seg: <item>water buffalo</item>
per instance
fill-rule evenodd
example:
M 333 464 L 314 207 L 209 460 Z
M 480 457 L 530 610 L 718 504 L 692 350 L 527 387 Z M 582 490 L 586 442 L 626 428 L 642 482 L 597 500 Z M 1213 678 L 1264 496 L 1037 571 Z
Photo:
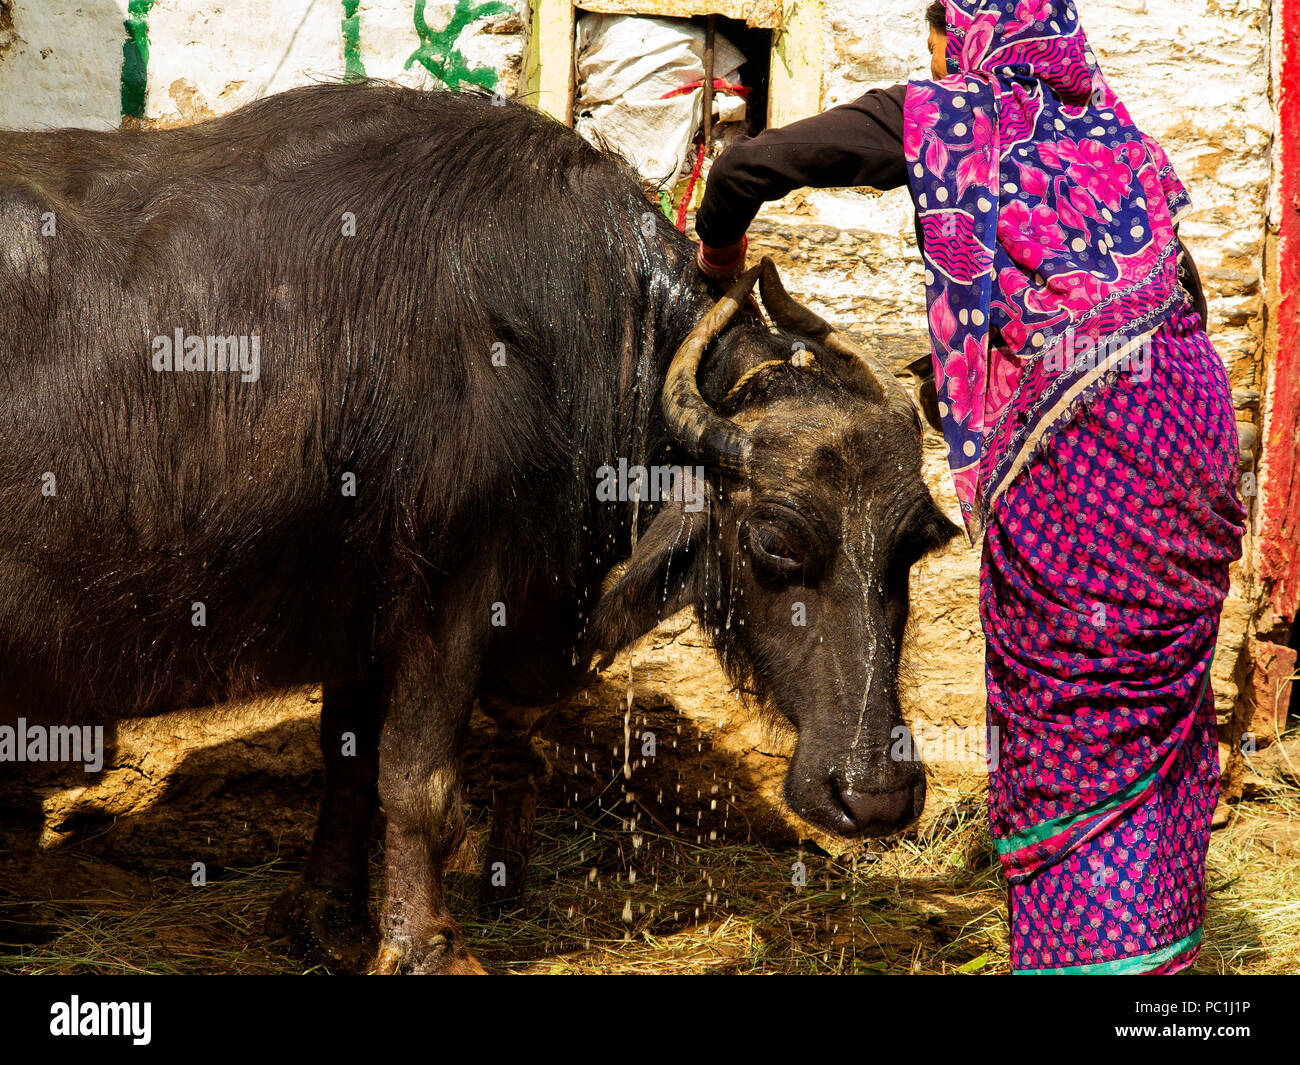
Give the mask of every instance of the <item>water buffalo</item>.
M 350 82 L 295 89 L 194 127 L 164 131 L 0 133 L 0 722 L 104 723 L 319 681 L 324 687 L 321 739 L 327 775 L 315 838 L 302 881 L 276 908 L 298 945 L 338 966 L 390 972 L 456 972 L 477 968 L 444 902 L 442 864 L 462 833 L 458 755 L 474 700 L 503 719 L 563 700 L 583 684 L 593 657 L 619 648 L 677 609 L 693 605 L 730 670 L 799 732 L 786 790 L 791 806 L 814 825 L 845 835 L 891 832 L 919 814 L 925 790 L 920 766 L 887 758 L 911 564 L 956 532 L 922 484 L 918 415 L 895 377 L 783 293 L 770 263 L 754 269 L 721 301 L 695 273 L 691 243 L 655 213 L 626 166 L 532 109 L 483 97 Z M 608 499 L 599 471 L 622 463 L 675 471 L 668 499 Z M 367 905 L 366 836 L 379 802 L 386 817 L 386 874 L 377 955 Z M 746 300 L 757 280 L 775 329 Z

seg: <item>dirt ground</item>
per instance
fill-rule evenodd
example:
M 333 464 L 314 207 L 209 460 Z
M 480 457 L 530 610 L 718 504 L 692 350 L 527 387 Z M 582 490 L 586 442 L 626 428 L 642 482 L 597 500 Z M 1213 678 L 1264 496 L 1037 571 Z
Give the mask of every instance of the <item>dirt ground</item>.
M 494 793 L 488 722 L 477 715 L 466 767 L 469 834 L 449 874 L 452 907 L 490 971 L 523 973 L 720 972 L 1000 973 L 1006 971 L 1005 889 L 995 868 L 983 814 L 983 765 L 974 759 L 929 764 L 929 796 L 922 822 L 898 837 L 851 846 L 810 833 L 779 801 L 787 740 L 768 734 L 739 706 L 693 627 L 670 621 L 633 653 L 632 779 L 622 776 L 627 658 L 542 731 L 552 773 L 541 789 L 535 849 L 524 903 L 498 916 L 478 912 L 479 869 Z M 78 771 L 20 787 L 13 774 L 0 781 L 0 969 L 26 973 L 296 973 L 308 971 L 262 929 L 267 907 L 295 876 L 310 840 L 321 777 L 315 737 L 319 692 L 301 691 L 278 700 L 198 715 L 182 714 L 122 726 L 105 772 L 89 777 Z M 1212 839 L 1207 943 L 1195 971 L 1242 973 L 1300 972 L 1300 739 L 1292 738 L 1253 758 L 1245 799 Z M 655 734 L 655 756 L 640 758 L 646 732 Z M 372 858 L 377 885 L 382 859 L 377 842 Z M 195 886 L 196 862 L 207 882 Z

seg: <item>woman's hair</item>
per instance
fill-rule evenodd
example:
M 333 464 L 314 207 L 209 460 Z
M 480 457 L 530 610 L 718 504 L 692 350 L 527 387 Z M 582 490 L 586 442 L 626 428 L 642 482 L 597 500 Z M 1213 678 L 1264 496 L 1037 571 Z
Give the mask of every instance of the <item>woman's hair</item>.
M 925 16 L 928 23 L 934 29 L 946 34 L 947 30 L 945 5 L 943 0 L 933 0 L 926 9 Z

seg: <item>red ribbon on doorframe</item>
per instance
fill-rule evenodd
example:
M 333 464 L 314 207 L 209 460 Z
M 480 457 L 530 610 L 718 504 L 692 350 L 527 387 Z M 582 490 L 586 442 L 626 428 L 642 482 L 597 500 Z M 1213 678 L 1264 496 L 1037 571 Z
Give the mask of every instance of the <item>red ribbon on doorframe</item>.
M 685 231 L 687 210 L 700 174 L 706 151 L 702 139 L 697 138 L 697 155 L 675 221 L 676 227 L 681 233 Z M 715 92 L 727 92 L 747 100 L 753 88 L 728 82 L 720 78 L 713 78 L 713 87 Z M 703 86 L 703 78 L 665 92 L 660 98 L 665 99 L 687 94 Z
M 747 100 L 753 88 L 728 82 L 720 78 L 713 78 L 713 87 L 715 92 L 727 92 Z M 689 93 L 703 86 L 703 78 L 681 86 L 664 93 L 660 98 L 665 99 Z

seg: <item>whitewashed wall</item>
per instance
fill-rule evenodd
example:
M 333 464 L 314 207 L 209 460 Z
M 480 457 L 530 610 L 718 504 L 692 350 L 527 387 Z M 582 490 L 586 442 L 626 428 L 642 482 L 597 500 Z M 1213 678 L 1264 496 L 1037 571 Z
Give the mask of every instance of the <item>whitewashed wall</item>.
M 261 96 L 314 80 L 342 78 L 347 69 L 345 16 L 356 7 L 356 59 L 368 75 L 433 89 L 443 83 L 418 61 L 406 65 L 422 44 L 416 25 L 418 11 L 434 35 L 443 31 L 454 14 L 482 9 L 483 0 L 366 0 L 354 5 L 341 0 L 157 0 L 144 16 L 149 44 L 147 91 L 143 118 L 147 124 L 176 124 L 226 112 Z M 13 26 L 0 31 L 0 128 L 44 128 L 62 126 L 117 127 L 122 121 L 123 47 L 128 0 L 0 0 Z M 489 88 L 513 93 L 524 50 L 527 0 L 494 0 L 483 16 L 469 23 L 453 42 L 434 39 L 434 66 L 454 48 L 470 69 L 485 68 L 491 72 Z

